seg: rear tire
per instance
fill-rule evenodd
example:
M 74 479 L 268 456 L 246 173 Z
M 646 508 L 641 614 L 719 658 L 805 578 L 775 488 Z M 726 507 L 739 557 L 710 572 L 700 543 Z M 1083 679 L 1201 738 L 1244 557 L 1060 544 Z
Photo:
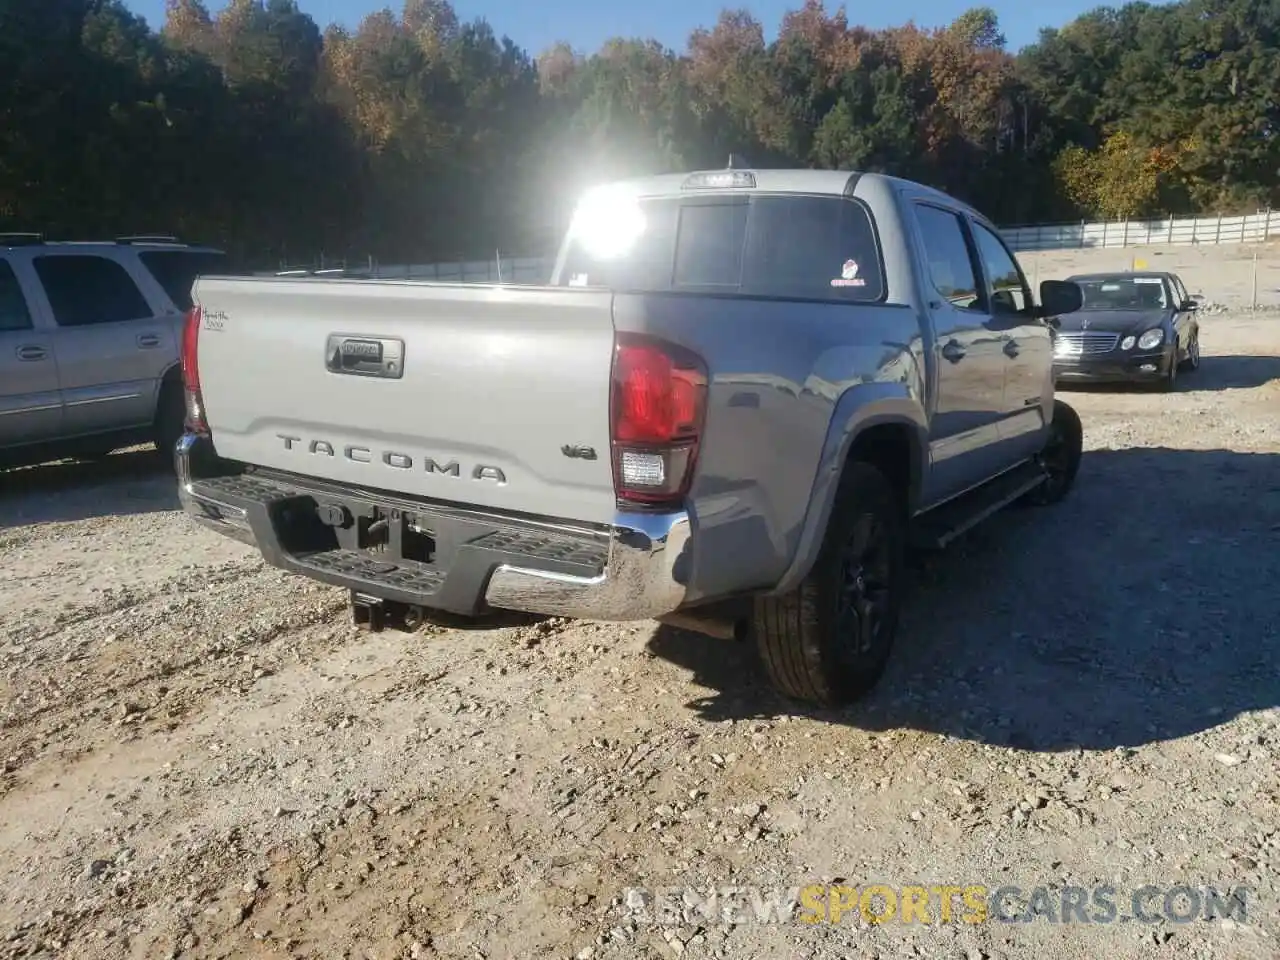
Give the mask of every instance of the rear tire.
M 1046 481 L 1028 493 L 1025 498 L 1027 503 L 1039 506 L 1056 504 L 1065 498 L 1073 488 L 1082 457 L 1083 447 L 1083 428 L 1078 413 L 1070 405 L 1059 399 L 1055 399 L 1053 415 L 1048 439 L 1038 458 L 1047 475 Z
M 773 685 L 783 695 L 827 707 L 846 705 L 872 690 L 885 670 L 895 636 L 904 587 L 905 515 L 901 500 L 883 473 L 870 463 L 854 461 L 846 467 L 819 555 L 812 569 L 796 589 L 786 595 L 760 597 L 755 600 L 753 626 L 760 658 Z
M 185 419 L 185 402 L 182 386 L 175 381 L 171 380 L 166 382 L 162 388 L 154 428 L 154 444 L 164 460 L 172 467 L 176 444 L 183 434 Z

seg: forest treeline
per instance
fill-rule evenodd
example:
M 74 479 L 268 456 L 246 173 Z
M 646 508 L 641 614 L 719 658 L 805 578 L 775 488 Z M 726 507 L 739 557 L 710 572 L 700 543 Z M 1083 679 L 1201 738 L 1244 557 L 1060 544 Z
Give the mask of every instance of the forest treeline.
M 618 38 L 589 55 L 560 44 L 534 56 L 483 21 L 462 22 L 447 0 L 408 0 L 401 11 L 374 13 L 353 29 L 319 26 L 291 0 L 232 0 L 214 16 L 200 0 L 171 0 L 158 32 L 115 0 L 0 0 L 0 228 L 76 238 L 156 231 L 214 242 L 256 263 L 308 262 L 319 253 L 417 262 L 553 251 L 573 197 L 585 183 L 613 176 L 722 165 L 733 152 L 760 166 L 806 166 L 885 171 L 927 182 L 970 201 L 1001 223 L 1207 211 L 1249 211 L 1276 201 L 1280 181 L 1280 0 L 1198 0 L 1097 9 L 1012 54 L 990 8 L 974 8 L 944 28 L 866 29 L 812 0 L 787 15 L 773 40 L 749 12 L 729 9 L 677 52 L 653 40 Z

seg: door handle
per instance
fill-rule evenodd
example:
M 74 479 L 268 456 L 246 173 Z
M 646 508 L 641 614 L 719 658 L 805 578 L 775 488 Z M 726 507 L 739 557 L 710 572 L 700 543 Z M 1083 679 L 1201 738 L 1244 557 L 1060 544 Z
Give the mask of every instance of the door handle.
M 46 359 L 48 355 L 47 350 L 43 347 L 32 345 L 19 346 L 16 350 L 16 354 L 21 361 L 38 361 Z
M 1003 349 L 1004 353 L 1011 358 L 1016 357 L 1019 353 L 1017 342 L 1011 339 L 1005 342 Z
M 953 363 L 957 363 L 965 356 L 965 352 L 958 342 L 954 340 L 950 340 L 943 348 L 941 352 L 944 358 Z
M 160 342 L 160 336 L 153 334 L 141 334 L 136 339 L 137 345 L 141 348 L 147 349 L 159 346 Z

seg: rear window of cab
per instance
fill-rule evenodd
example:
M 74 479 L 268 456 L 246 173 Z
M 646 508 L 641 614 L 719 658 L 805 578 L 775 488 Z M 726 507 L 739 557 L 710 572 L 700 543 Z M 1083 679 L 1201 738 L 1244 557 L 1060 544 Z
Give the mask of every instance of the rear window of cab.
M 690 292 L 843 302 L 876 302 L 884 299 L 885 285 L 878 241 L 870 213 L 862 202 L 841 196 L 753 195 L 644 199 L 616 217 L 602 216 L 587 226 L 574 225 L 561 282 L 571 286 L 603 286 L 637 292 Z

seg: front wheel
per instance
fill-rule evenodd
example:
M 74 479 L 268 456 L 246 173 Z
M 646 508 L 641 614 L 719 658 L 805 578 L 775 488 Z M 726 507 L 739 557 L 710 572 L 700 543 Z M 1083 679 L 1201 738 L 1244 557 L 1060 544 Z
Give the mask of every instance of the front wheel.
M 774 687 L 786 696 L 827 707 L 846 705 L 871 690 L 885 671 L 896 631 L 904 584 L 905 516 L 900 499 L 881 471 L 869 463 L 851 462 L 846 468 L 818 558 L 806 578 L 788 595 L 759 597 L 755 603 L 753 626 L 761 661 Z
M 1197 334 L 1192 340 L 1188 347 L 1187 356 L 1182 365 L 1183 371 L 1190 372 L 1200 369 L 1200 349 Z
M 1164 374 L 1156 384 L 1156 389 L 1161 392 L 1172 392 L 1176 389 L 1178 372 L 1180 367 L 1179 356 L 1179 350 L 1176 344 L 1168 363 L 1168 367 Z
M 1055 400 L 1048 438 L 1037 459 L 1045 473 L 1045 481 L 1026 495 L 1027 502 L 1036 505 L 1052 505 L 1064 499 L 1073 487 L 1083 453 L 1083 429 L 1078 413 L 1069 405 L 1061 400 Z

